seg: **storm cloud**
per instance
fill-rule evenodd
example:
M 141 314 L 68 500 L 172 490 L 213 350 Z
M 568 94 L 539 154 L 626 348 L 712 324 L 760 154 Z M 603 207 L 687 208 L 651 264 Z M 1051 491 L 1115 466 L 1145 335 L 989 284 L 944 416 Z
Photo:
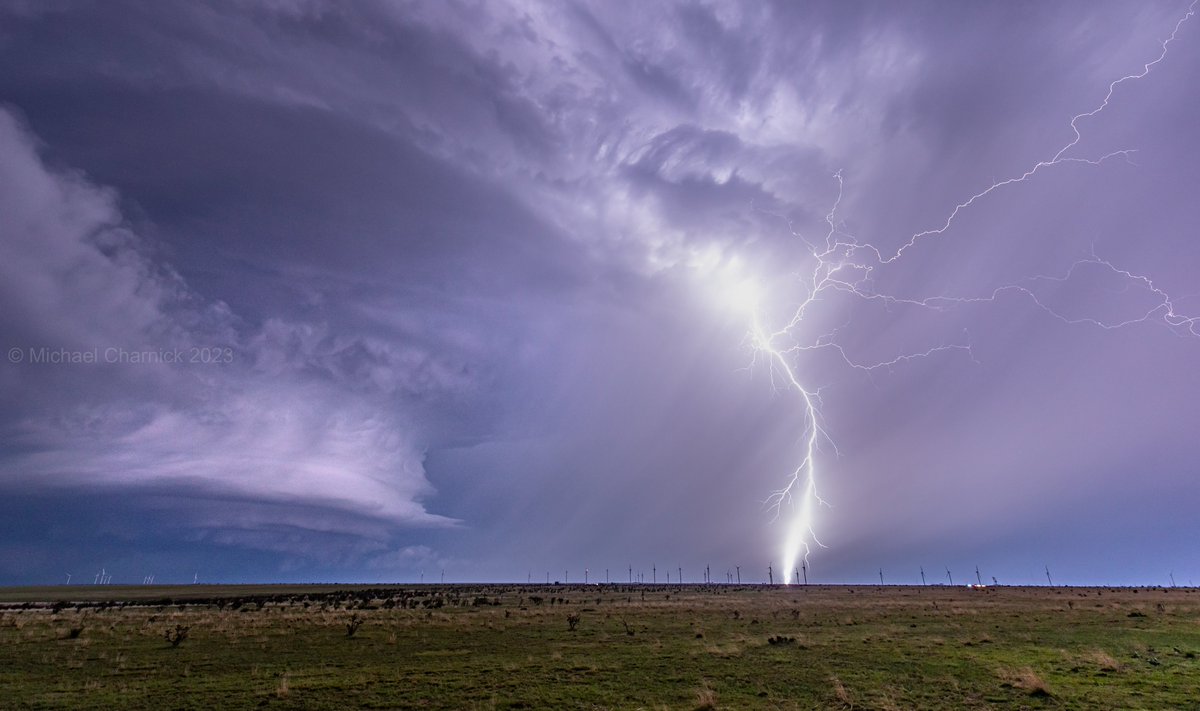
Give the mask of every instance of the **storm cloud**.
M 733 566 L 764 576 L 784 528 L 763 503 L 797 465 L 803 414 L 748 345 L 746 316 L 722 305 L 723 274 L 753 274 L 773 295 L 765 316 L 785 320 L 829 226 L 888 255 L 994 182 L 1021 175 L 1073 139 L 1071 118 L 1100 105 L 1115 78 L 1140 73 L 1188 10 L 1187 3 L 688 3 L 228 2 L 186 4 L 6 2 L 0 13 L 0 262 L 0 489 L 5 497 L 0 582 L 42 582 L 103 566 L 123 579 L 408 579 L 445 567 L 448 579 L 520 579 L 573 569 Z M 842 350 L 801 353 L 796 365 L 822 396 L 824 425 L 839 451 L 823 451 L 821 548 L 810 564 L 816 580 L 870 580 L 880 566 L 915 578 L 918 565 L 982 566 L 1004 582 L 1035 582 L 1048 562 L 1062 581 L 1153 581 L 1198 570 L 1195 530 L 1200 337 L 1144 315 L 1168 293 L 1178 314 L 1197 314 L 1200 95 L 1188 89 L 1200 61 L 1200 21 L 1192 18 L 1146 77 L 1117 87 L 1103 112 L 1083 119 L 1071 156 L 1096 161 L 1058 164 L 974 202 L 944 231 L 863 275 L 874 291 L 912 300 L 949 296 L 980 300 L 928 308 L 830 291 L 805 322 L 813 338 L 834 337 Z M 867 373 L 849 366 L 959 345 Z

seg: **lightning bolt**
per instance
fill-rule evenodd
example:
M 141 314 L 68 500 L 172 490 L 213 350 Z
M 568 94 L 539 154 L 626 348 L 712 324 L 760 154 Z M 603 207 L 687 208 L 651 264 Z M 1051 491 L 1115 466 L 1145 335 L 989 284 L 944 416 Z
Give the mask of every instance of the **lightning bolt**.
M 791 233 L 805 244 L 813 261 L 811 271 L 799 277 L 800 302 L 788 310 L 791 316 L 778 327 L 770 326 L 759 294 L 749 303 L 751 319 L 748 341 L 756 362 L 765 361 L 776 389 L 797 395 L 803 420 L 800 460 L 781 488 L 770 495 L 765 503 L 777 519 L 787 511 L 789 518 L 783 539 L 784 582 L 792 579 L 801 560 L 807 565 L 814 547 L 824 547 L 816 532 L 817 509 L 830 506 L 818 493 L 818 471 L 823 447 L 838 451 L 823 422 L 820 390 L 804 383 L 795 360 L 801 353 L 832 350 L 850 368 L 871 372 L 949 351 L 963 351 L 974 359 L 968 336 L 964 335 L 964 342 L 945 344 L 873 364 L 856 361 L 837 341 L 837 331 L 805 339 L 801 326 L 825 294 L 836 292 L 866 301 L 878 301 L 888 306 L 904 304 L 940 311 L 969 303 L 992 302 L 1009 293 L 1024 296 L 1050 315 L 1066 324 L 1084 324 L 1112 330 L 1140 323 L 1156 322 L 1181 335 L 1200 335 L 1200 317 L 1179 313 L 1173 298 L 1150 278 L 1122 268 L 1092 253 L 1074 263 L 1062 274 L 1033 276 L 1024 284 L 1007 284 L 980 296 L 937 296 L 915 299 L 880 293 L 871 288 L 873 270 L 895 264 L 922 241 L 947 236 L 959 215 L 995 192 L 1032 180 L 1041 172 L 1068 164 L 1099 166 L 1118 157 L 1128 160 L 1135 150 L 1124 149 L 1089 158 L 1072 154 L 1083 139 L 1083 124 L 1105 111 L 1121 85 L 1145 78 L 1164 59 L 1183 26 L 1194 15 L 1200 0 L 1192 0 L 1153 60 L 1143 64 L 1141 71 L 1111 81 L 1101 102 L 1092 109 L 1072 116 L 1069 123 L 1071 138 L 1046 159 L 1040 160 L 1019 174 L 995 181 L 956 204 L 939 226 L 914 233 L 894 251 L 886 254 L 871 244 L 861 242 L 839 228 L 837 216 L 845 185 L 841 171 L 834 175 L 838 194 L 824 220 L 828 229 L 822 240 L 813 242 L 792 228 Z M 1071 317 L 1058 312 L 1038 296 L 1032 285 L 1043 281 L 1067 282 L 1082 269 L 1099 269 L 1152 297 L 1149 309 L 1134 317 L 1112 322 L 1093 317 Z

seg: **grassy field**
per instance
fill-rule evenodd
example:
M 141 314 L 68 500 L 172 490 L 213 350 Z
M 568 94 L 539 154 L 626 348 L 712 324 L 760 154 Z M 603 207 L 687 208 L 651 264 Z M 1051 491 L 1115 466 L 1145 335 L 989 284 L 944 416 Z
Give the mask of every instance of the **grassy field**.
M 7 708 L 221 709 L 226 708 L 603 708 L 958 709 L 962 708 L 1199 709 L 1200 700 L 1200 591 L 1186 589 L 877 587 L 509 586 L 50 587 L 0 590 L 0 706 Z

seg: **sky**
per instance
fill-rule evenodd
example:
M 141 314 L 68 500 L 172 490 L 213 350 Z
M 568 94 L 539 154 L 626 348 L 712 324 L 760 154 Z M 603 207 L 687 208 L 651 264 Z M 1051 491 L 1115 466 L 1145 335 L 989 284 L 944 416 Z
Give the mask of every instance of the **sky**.
M 676 579 L 723 581 L 738 565 L 743 582 L 778 581 L 805 497 L 771 501 L 804 462 L 811 394 L 820 426 L 811 471 L 822 503 L 810 502 L 810 582 L 942 582 L 988 581 L 1135 584 L 1200 583 L 1200 320 L 1200 137 L 1200 21 L 1185 2 L 413 2 L 293 0 L 154 3 L 0 1 L 0 496 L 0 584 L 92 582 L 102 569 L 114 582 L 475 581 Z

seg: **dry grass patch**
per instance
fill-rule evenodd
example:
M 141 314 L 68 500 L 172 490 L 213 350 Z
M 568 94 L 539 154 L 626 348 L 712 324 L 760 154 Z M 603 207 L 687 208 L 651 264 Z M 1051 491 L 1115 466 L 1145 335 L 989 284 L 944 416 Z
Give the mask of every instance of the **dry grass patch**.
M 834 698 L 840 703 L 848 707 L 854 707 L 848 691 L 840 680 L 836 675 L 831 675 L 830 679 Z
M 275 696 L 278 698 L 286 698 L 290 692 L 289 673 L 284 672 L 281 676 L 275 691 Z
M 710 644 L 705 646 L 704 651 L 708 654 L 717 657 L 724 658 L 728 658 L 740 656 L 744 653 L 745 649 L 743 644 L 735 642 L 720 644 Z
M 1086 656 L 1089 660 L 1097 665 L 1101 671 L 1110 672 L 1118 672 L 1122 670 L 1122 665 L 1113 657 L 1106 652 L 1098 649 L 1091 652 Z
M 1031 696 L 1047 698 L 1053 696 L 1052 692 L 1044 680 L 1030 667 L 1025 667 L 1018 670 L 1006 673 L 1004 677 L 1007 683 L 1016 688 L 1023 690 Z
M 715 692 L 708 684 L 706 680 L 696 692 L 696 698 L 694 711 L 714 711 L 717 707 L 717 697 Z

